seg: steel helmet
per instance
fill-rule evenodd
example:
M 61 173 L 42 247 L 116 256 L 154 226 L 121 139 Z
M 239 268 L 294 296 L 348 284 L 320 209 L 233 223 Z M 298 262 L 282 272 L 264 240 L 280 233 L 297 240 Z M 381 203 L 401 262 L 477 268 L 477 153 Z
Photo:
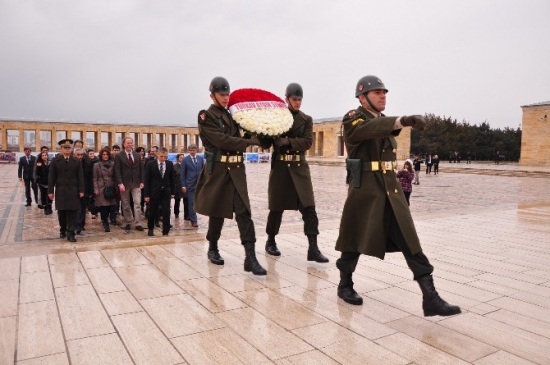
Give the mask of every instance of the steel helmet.
M 363 77 L 358 81 L 355 92 L 355 98 L 362 94 L 364 94 L 372 90 L 385 90 L 387 93 L 388 91 L 383 82 L 377 77 L 372 75 L 368 75 Z
M 230 87 L 228 81 L 223 77 L 216 77 L 214 78 L 213 78 L 210 84 L 209 90 L 211 93 L 230 94 Z
M 291 83 L 287 86 L 286 90 L 285 95 L 288 99 L 290 97 L 294 98 L 301 99 L 303 98 L 303 90 L 301 86 L 297 83 Z

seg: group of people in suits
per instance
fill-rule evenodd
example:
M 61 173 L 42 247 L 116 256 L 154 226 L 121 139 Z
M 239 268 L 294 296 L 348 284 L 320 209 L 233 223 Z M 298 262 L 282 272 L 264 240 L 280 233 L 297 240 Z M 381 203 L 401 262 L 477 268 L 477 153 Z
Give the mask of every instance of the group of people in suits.
M 92 197 L 101 217 L 102 224 L 106 232 L 110 232 L 109 220 L 114 206 L 120 201 L 123 215 L 123 229 L 130 230 L 133 223 L 136 230 L 143 231 L 142 220 L 142 201 L 149 205 L 149 213 L 147 219 L 148 236 L 154 236 L 154 224 L 162 217 L 163 226 L 162 231 L 163 235 L 167 235 L 171 229 L 170 216 L 171 199 L 177 194 L 186 196 L 190 202 L 186 210 L 192 227 L 198 227 L 197 218 L 194 208 L 194 192 L 197 178 L 204 164 L 204 159 L 197 154 L 197 145 L 189 145 L 189 155 L 184 158 L 183 153 L 175 165 L 167 160 L 168 152 L 166 148 L 160 147 L 146 159 L 133 149 L 133 138 L 125 137 L 122 142 L 123 149 L 117 153 L 106 147 L 100 151 L 97 159 L 93 150 L 89 154 L 81 147 L 74 148 L 72 139 L 59 140 L 60 153 L 52 159 L 48 159 L 48 151 L 42 151 L 38 157 L 32 156 L 30 148 L 25 148 L 25 155 L 19 159 L 18 179 L 25 183 L 26 206 L 32 206 L 31 188 L 34 192 L 34 199 L 47 214 L 52 214 L 52 204 L 54 197 L 60 228 L 60 238 L 66 238 L 71 242 L 76 242 L 76 233 L 83 229 L 77 216 L 77 211 L 85 216 L 86 208 L 82 206 L 83 197 Z M 85 175 L 86 161 L 91 162 L 89 172 Z M 40 200 L 37 192 L 38 188 L 41 192 Z

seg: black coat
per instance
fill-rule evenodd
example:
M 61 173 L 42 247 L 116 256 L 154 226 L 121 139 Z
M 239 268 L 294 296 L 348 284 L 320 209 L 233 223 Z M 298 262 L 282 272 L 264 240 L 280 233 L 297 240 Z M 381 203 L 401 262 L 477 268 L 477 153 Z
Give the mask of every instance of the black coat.
M 58 154 L 51 162 L 49 171 L 48 188 L 48 194 L 53 194 L 55 190 L 55 206 L 57 210 L 78 210 L 81 208 L 80 197 L 80 193 L 84 194 L 84 179 L 81 161 L 76 158 L 70 156 L 67 162 L 62 154 Z
M 164 194 L 169 198 L 175 194 L 176 185 L 175 172 L 172 161 L 165 160 L 165 168 L 164 177 L 161 176 L 157 161 L 152 161 L 146 164 L 144 176 L 144 186 L 143 190 L 144 198 L 159 199 Z

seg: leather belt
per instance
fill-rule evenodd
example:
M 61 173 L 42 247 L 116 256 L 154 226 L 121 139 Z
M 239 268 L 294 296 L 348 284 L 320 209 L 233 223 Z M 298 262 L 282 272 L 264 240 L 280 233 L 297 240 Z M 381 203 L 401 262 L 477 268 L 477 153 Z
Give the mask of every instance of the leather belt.
M 301 161 L 301 155 L 297 154 L 281 154 L 276 156 L 276 159 L 282 161 Z
M 228 155 L 221 155 L 219 161 L 216 162 L 229 163 L 241 163 L 243 160 L 243 156 L 239 155 L 232 155 L 226 156 Z
M 385 174 L 385 171 L 392 170 L 396 170 L 397 166 L 397 165 L 396 161 L 373 161 L 369 162 L 363 162 L 362 165 L 362 171 L 383 171 Z

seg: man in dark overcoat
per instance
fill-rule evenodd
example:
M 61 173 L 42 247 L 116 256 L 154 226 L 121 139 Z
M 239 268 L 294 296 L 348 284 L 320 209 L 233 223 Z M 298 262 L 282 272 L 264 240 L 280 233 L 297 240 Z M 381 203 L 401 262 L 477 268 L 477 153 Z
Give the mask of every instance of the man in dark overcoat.
M 167 148 L 161 147 L 158 151 L 157 159 L 148 163 L 145 167 L 144 176 L 144 185 L 143 189 L 144 199 L 150 206 L 150 210 L 148 218 L 148 236 L 154 236 L 154 228 L 155 222 L 158 218 L 158 213 L 162 214 L 163 220 L 163 224 L 162 235 L 168 235 L 170 228 L 170 203 L 176 192 L 176 184 L 175 171 L 172 162 L 167 160 L 168 152 Z
M 352 275 L 355 270 L 360 254 L 372 256 L 384 259 L 386 252 L 401 251 L 423 293 L 423 308 L 425 316 L 440 315 L 451 315 L 460 313 L 460 308 L 449 304 L 441 299 L 434 287 L 432 275 L 433 267 L 422 251 L 419 240 L 407 203 L 396 174 L 396 152 L 397 144 L 395 138 L 403 128 L 408 126 L 422 130 L 426 124 L 423 117 L 417 116 L 387 117 L 381 112 L 385 109 L 387 88 L 377 76 L 364 76 L 357 84 L 355 94 L 361 104 L 358 108 L 347 113 L 343 119 L 344 139 L 348 156 L 347 164 L 349 181 L 348 195 L 343 210 L 336 250 L 341 251 L 341 257 L 336 264 L 340 272 L 340 282 L 338 288 L 338 296 L 350 304 L 361 305 L 363 301 L 353 287 Z
M 245 249 L 244 270 L 257 275 L 266 275 L 266 270 L 258 263 L 255 253 L 255 244 L 256 240 L 248 193 L 243 153 L 249 145 L 259 145 L 261 141 L 256 137 L 247 139 L 242 137 L 238 126 L 227 109 L 230 91 L 229 83 L 222 77 L 215 77 L 210 84 L 209 90 L 213 104 L 206 110 L 200 110 L 198 118 L 199 134 L 205 149 L 206 165 L 199 176 L 195 192 L 195 212 L 209 217 L 208 231 L 206 237 L 209 242 L 208 257 L 211 262 L 218 265 L 223 265 L 224 261 L 218 251 L 218 243 L 225 218 L 232 219 L 234 212 L 240 235 L 241 241 Z
M 32 188 L 35 200 L 35 202 L 38 202 L 37 191 L 37 187 L 36 183 L 33 179 L 33 172 L 36 161 L 36 157 L 31 154 L 31 149 L 28 147 L 24 147 L 24 153 L 25 155 L 20 158 L 18 166 L 18 176 L 19 180 L 24 182 L 25 186 L 26 206 L 31 206 L 31 188 Z
M 60 238 L 66 238 L 71 242 L 76 242 L 75 231 L 76 215 L 81 206 L 80 200 L 84 195 L 85 186 L 81 160 L 71 156 L 72 145 L 73 141 L 70 139 L 64 139 L 58 142 L 62 152 L 53 158 L 49 169 L 48 186 L 48 197 L 53 201 L 55 191 L 55 206 L 58 213 L 58 219 L 60 227 Z
M 265 248 L 267 253 L 276 256 L 282 255 L 276 244 L 275 237 L 279 232 L 284 210 L 300 210 L 304 224 L 304 233 L 308 239 L 309 246 L 306 260 L 325 263 L 330 261 L 319 250 L 317 240 L 319 223 L 315 207 L 314 195 L 309 166 L 305 158 L 305 152 L 311 148 L 313 140 L 313 124 L 312 117 L 300 111 L 303 95 L 303 90 L 300 84 L 292 83 L 286 87 L 285 96 L 288 107 L 294 119 L 291 129 L 273 142 L 274 148 L 268 187 L 268 205 L 269 211 L 266 229 L 268 236 Z

